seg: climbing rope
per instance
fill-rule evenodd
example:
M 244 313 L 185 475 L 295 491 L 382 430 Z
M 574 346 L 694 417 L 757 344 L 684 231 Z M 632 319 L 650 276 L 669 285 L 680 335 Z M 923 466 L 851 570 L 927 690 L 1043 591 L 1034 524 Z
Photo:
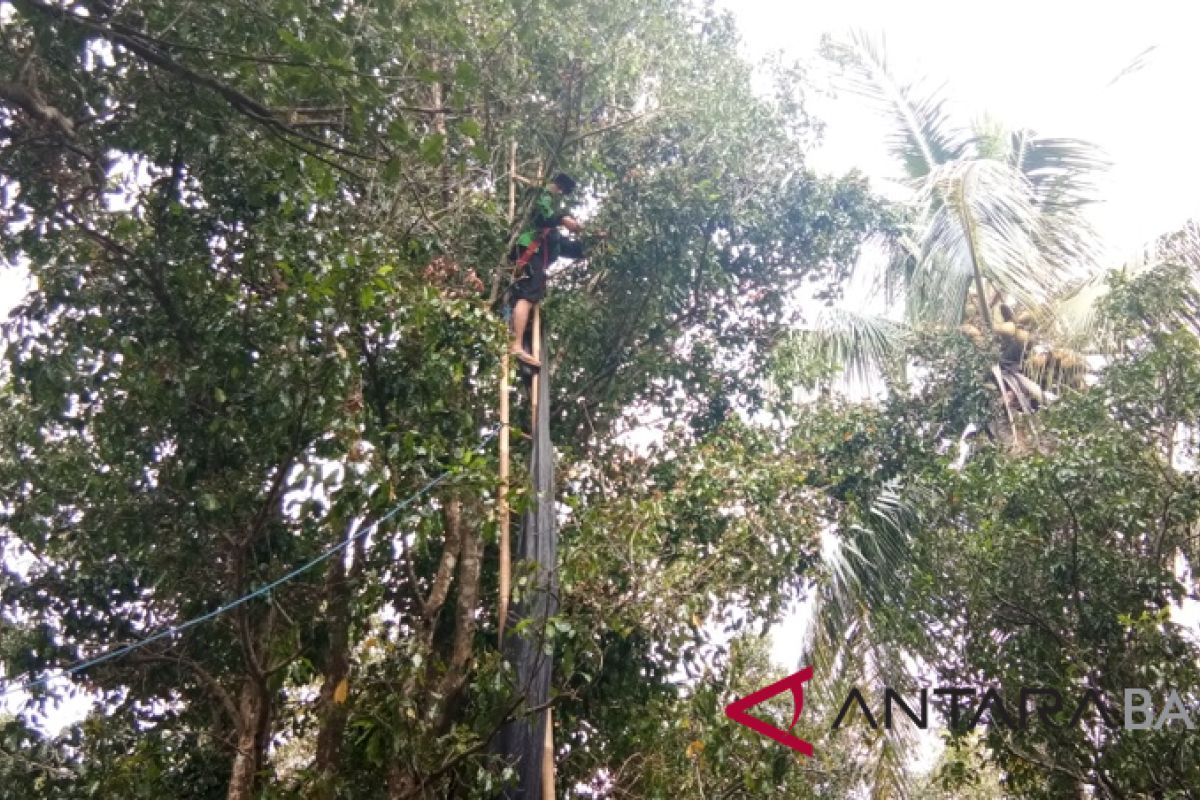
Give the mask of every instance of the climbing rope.
M 350 544 L 372 532 L 444 481 L 452 474 L 448 469 L 391 509 L 387 514 L 305 563 L 282 576 L 258 588 L 207 613 L 168 628 L 138 641 L 115 648 L 98 656 L 78 662 L 62 670 L 59 675 L 48 675 L 39 679 L 16 683 L 6 683 L 0 697 L 6 697 L 16 692 L 25 691 L 50 682 L 55 677 L 65 677 L 79 673 L 103 663 L 117 659 L 160 640 L 171 637 L 211 620 L 262 596 L 267 595 L 276 588 L 292 580 L 346 549 Z M 497 434 L 492 432 L 476 447 L 476 452 L 482 451 Z

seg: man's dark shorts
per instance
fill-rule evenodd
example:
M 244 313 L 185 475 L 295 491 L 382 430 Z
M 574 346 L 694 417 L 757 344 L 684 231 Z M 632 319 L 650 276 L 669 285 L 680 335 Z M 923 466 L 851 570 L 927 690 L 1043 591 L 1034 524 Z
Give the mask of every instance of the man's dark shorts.
M 562 237 L 557 231 L 552 231 L 546 238 L 538 252 L 534 253 L 524 268 L 521 275 L 512 286 L 510 291 L 511 303 L 523 299 L 535 303 L 539 302 L 545 297 L 547 282 L 547 268 L 560 257 L 579 259 L 584 257 L 584 249 L 581 243 L 576 240 Z M 514 247 L 509 260 L 515 263 L 521 255 L 522 248 Z
M 511 287 L 510 296 L 513 303 L 522 299 L 535 303 L 539 302 L 544 298 L 546 289 L 546 260 L 544 252 L 537 252 L 530 260 L 523 269 L 521 275 Z M 514 263 L 517 258 L 513 258 Z

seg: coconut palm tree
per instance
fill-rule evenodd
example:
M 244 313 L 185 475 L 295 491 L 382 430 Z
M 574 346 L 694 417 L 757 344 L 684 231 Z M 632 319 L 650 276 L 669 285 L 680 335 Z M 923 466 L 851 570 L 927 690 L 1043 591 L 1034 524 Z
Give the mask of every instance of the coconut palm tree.
M 843 67 L 848 86 L 882 110 L 892 122 L 889 148 L 901 167 L 902 182 L 911 193 L 913 216 L 907 234 L 889 244 L 886 260 L 870 266 L 869 283 L 883 292 L 884 314 L 862 314 L 862 297 L 851 307 L 827 307 L 812 330 L 803 332 L 791 343 L 796 355 L 836 363 L 851 379 L 866 380 L 872 373 L 904 370 L 905 341 L 917 330 L 957 330 L 997 355 L 988 381 L 997 388 L 999 425 L 981 421 L 1013 443 L 1022 441 L 1018 422 L 1065 385 L 1083 386 L 1084 351 L 1095 331 L 1093 310 L 1106 285 L 1095 238 L 1083 211 L 1095 199 L 1094 181 L 1106 164 L 1094 146 L 1080 140 L 1041 137 L 1028 130 L 1010 131 L 991 121 L 957 124 L 939 91 L 896 80 L 882 47 L 861 34 L 842 44 L 827 44 L 827 54 Z M 871 502 L 867 515 L 832 534 L 814 590 L 805 658 L 829 675 L 883 674 L 895 686 L 910 678 L 912 655 L 879 646 L 872 609 L 903 602 L 893 569 L 907 558 L 908 543 L 922 524 L 916 509 L 932 504 L 920 488 L 895 482 Z M 865 783 L 894 796 L 916 796 L 904 764 L 882 739 L 868 745 L 860 762 Z
M 877 369 L 899 368 L 904 338 L 916 330 L 958 327 L 981 346 L 995 346 L 1000 353 L 991 378 L 997 387 L 1012 431 L 1016 433 L 1015 415 L 1046 401 L 1045 391 L 1065 384 L 1082 385 L 1084 361 L 1080 354 L 1088 328 L 1079 324 L 1105 282 L 1099 278 L 1096 238 L 1082 213 L 1095 198 L 1093 181 L 1106 164 L 1094 146 L 1077 139 L 1041 137 L 1028 130 L 1009 131 L 990 120 L 962 126 L 950 117 L 945 97 L 918 84 L 904 84 L 893 75 L 882 47 L 865 36 L 856 34 L 845 44 L 826 43 L 827 55 L 842 66 L 846 84 L 884 112 L 893 123 L 888 145 L 902 167 L 904 185 L 912 192 L 913 219 L 908 234 L 891 242 L 885 265 L 868 265 L 876 274 L 872 283 L 886 292 L 886 314 L 873 316 L 845 308 L 827 308 L 815 328 L 798 336 L 794 345 L 836 361 L 853 376 L 862 377 Z
M 997 358 L 988 380 L 996 385 L 1012 442 L 1019 442 L 1018 421 L 1065 386 L 1083 387 L 1087 358 L 1113 352 L 1122 345 L 1102 328 L 1097 312 L 1114 272 L 1134 273 L 1161 264 L 1183 264 L 1200 270 L 1200 227 L 1194 223 L 1148 248 L 1143 256 L 1114 270 L 1101 268 L 1095 237 L 1082 212 L 1094 198 L 1094 179 L 1107 166 L 1094 147 L 1080 140 L 1040 137 L 1028 130 L 1008 131 L 993 123 L 955 125 L 940 94 L 894 79 L 882 48 L 861 35 L 843 45 L 828 45 L 828 54 L 843 66 L 852 87 L 886 112 L 894 123 L 889 146 L 903 168 L 904 182 L 912 194 L 914 214 L 909 234 L 892 243 L 885 263 L 877 268 L 872 282 L 884 290 L 886 313 L 872 316 L 850 307 L 828 307 L 815 327 L 792 342 L 795 354 L 835 363 L 853 379 L 863 380 L 878 370 L 902 370 L 906 339 L 919 329 L 958 330 L 982 347 L 996 348 Z M 857 676 L 876 674 L 903 685 L 915 654 L 880 647 L 872 609 L 904 603 L 902 586 L 894 577 L 922 523 L 919 510 L 936 504 L 925 489 L 895 481 L 871 501 L 865 515 L 853 521 L 839 520 L 829 539 L 812 593 L 804 660 L 826 675 Z M 864 785 L 890 796 L 921 796 L 904 764 L 882 738 L 866 744 L 858 762 Z M 1165 323 L 1200 335 L 1200 307 Z

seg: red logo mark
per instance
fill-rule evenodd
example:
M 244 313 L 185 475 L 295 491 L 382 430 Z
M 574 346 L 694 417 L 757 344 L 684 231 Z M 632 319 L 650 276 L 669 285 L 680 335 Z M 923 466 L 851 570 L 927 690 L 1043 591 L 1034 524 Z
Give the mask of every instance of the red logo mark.
M 813 677 L 813 667 L 805 667 L 798 672 L 748 695 L 732 703 L 725 708 L 725 713 L 730 719 L 809 757 L 813 757 L 813 746 L 808 742 L 800 739 L 789 732 L 798 722 L 803 706 L 803 684 Z M 787 732 L 748 714 L 749 709 L 788 690 L 792 692 L 794 704 L 794 715 Z

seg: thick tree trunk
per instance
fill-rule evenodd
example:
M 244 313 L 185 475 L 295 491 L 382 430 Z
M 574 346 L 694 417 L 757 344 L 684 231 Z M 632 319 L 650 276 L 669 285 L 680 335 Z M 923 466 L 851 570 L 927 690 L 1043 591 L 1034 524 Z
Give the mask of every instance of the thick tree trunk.
M 234 759 L 227 796 L 227 800 L 252 800 L 256 797 L 261 771 L 265 762 L 265 757 L 270 728 L 270 705 L 267 687 L 262 682 L 248 676 L 243 684 L 238 703 L 239 716 L 237 734 L 237 752 Z

